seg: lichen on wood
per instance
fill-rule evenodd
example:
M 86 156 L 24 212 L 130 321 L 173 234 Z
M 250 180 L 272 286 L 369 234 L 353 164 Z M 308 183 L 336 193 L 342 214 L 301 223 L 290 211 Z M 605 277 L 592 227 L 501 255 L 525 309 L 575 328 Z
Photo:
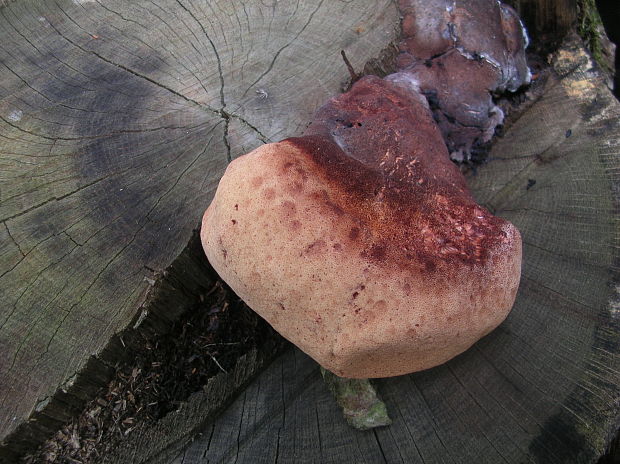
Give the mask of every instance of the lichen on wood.
M 335 397 L 337 403 L 342 409 L 344 418 L 349 425 L 359 430 L 366 430 L 378 427 L 390 425 L 392 422 L 389 417 L 385 403 L 378 398 L 376 391 L 369 379 L 351 379 L 340 377 L 321 367 L 321 374 L 327 386 Z
M 615 73 L 614 66 L 613 56 L 608 56 L 603 41 L 608 40 L 605 36 L 605 32 L 602 20 L 598 11 L 595 0 L 579 0 L 579 6 L 577 24 L 577 31 L 579 35 L 584 41 L 598 65 L 607 73 Z

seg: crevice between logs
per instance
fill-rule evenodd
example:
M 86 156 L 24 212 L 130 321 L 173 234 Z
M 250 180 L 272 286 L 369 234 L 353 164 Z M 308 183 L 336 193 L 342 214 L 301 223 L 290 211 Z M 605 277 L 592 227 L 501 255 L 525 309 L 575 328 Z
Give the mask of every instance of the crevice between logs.
M 133 353 L 133 348 L 139 346 L 145 338 L 167 333 L 174 322 L 180 318 L 196 301 L 200 292 L 212 286 L 217 278 L 202 251 L 197 230 L 195 231 L 186 247 L 167 269 L 156 274 L 150 287 L 143 296 L 143 301 L 136 313 L 134 319 L 125 330 L 115 335 L 101 352 L 90 357 L 82 371 L 67 379 L 53 396 L 43 399 L 38 403 L 28 421 L 19 426 L 0 446 L 0 462 L 16 462 L 19 456 L 34 449 L 53 434 L 64 424 L 80 412 L 84 406 L 112 377 L 116 365 L 131 358 Z

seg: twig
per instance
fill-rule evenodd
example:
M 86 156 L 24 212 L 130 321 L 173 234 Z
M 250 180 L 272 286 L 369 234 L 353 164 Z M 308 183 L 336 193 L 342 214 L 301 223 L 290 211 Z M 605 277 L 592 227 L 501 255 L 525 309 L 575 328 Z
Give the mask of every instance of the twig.
M 341 50 L 341 55 L 350 74 L 351 80 L 351 85 L 357 81 L 361 76 L 356 73 L 346 54 L 344 50 Z
M 237 345 L 241 343 L 239 342 L 228 342 L 224 343 L 214 343 L 203 345 L 202 344 L 202 348 L 214 346 L 233 345 Z
M 207 353 L 214 362 L 220 369 L 221 370 L 226 374 L 228 374 L 228 373 L 220 364 L 214 356 L 209 353 Z

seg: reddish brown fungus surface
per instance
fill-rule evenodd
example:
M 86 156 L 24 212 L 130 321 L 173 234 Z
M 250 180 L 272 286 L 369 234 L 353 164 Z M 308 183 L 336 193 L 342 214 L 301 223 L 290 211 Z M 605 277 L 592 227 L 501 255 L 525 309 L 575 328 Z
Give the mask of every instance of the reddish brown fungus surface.
M 202 242 L 211 264 L 234 290 L 284 336 L 337 375 L 352 377 L 380 377 L 407 373 L 437 365 L 462 352 L 504 320 L 514 300 L 520 277 L 521 243 L 517 229 L 475 203 L 459 170 L 450 161 L 449 149 L 483 140 L 496 124 L 490 90 L 515 86 L 521 77 L 519 65 L 525 39 L 514 35 L 515 16 L 493 0 L 464 2 L 434 2 L 422 11 L 417 1 L 401 2 L 404 14 L 401 70 L 383 79 L 369 75 L 356 82 L 349 91 L 328 101 L 316 114 L 305 135 L 264 146 L 231 162 L 203 219 Z M 472 111 L 466 116 L 449 114 L 462 92 L 462 103 Z M 471 20 L 466 8 L 491 11 L 490 19 Z M 454 88 L 454 96 L 426 86 L 434 80 L 439 89 Z M 465 33 L 478 20 L 479 33 Z
M 403 38 L 399 45 L 401 53 L 398 59 L 398 72 L 392 78 L 409 79 L 429 101 L 434 116 L 443 135 L 452 158 L 460 161 L 469 160 L 472 149 L 488 142 L 494 134 L 495 128 L 503 123 L 504 113 L 493 101 L 493 93 L 515 91 L 531 79 L 524 52 L 528 43 L 527 34 L 515 11 L 510 7 L 494 0 L 399 0 L 403 15 Z

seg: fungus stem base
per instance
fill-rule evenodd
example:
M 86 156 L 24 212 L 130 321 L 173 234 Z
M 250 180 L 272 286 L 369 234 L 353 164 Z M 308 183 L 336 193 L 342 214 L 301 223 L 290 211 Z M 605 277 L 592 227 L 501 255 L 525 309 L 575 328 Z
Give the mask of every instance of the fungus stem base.
M 329 371 L 321 367 L 321 372 L 324 380 L 328 387 L 335 397 L 338 404 L 342 409 L 344 417 L 348 424 L 359 430 L 366 430 L 391 424 L 391 420 L 388 415 L 385 404 L 377 397 L 376 391 L 368 379 L 352 379 L 340 377 Z

